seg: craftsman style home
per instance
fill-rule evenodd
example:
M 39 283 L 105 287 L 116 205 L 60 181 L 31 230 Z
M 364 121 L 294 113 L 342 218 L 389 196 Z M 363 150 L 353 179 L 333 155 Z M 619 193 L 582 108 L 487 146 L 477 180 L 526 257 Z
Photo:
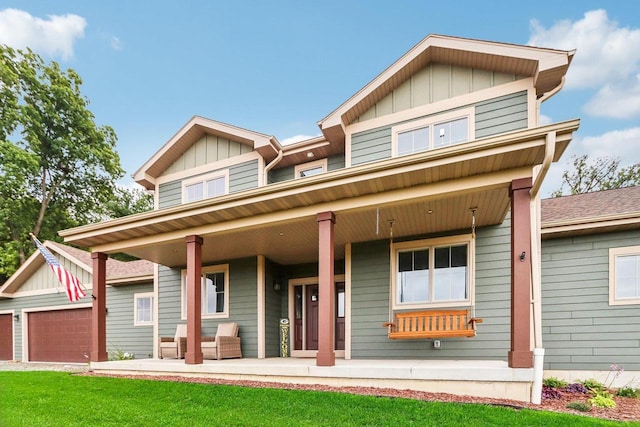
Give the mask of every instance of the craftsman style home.
M 585 237 L 581 231 L 542 226 L 539 190 L 551 163 L 559 160 L 579 126 L 579 120 L 540 125 L 540 106 L 561 89 L 574 52 L 444 36 L 429 35 L 319 122 L 319 136 L 284 146 L 275 137 L 195 115 L 134 174 L 135 181 L 156 195 L 154 211 L 62 231 L 66 243 L 91 249 L 92 330 L 89 357 L 95 367 L 103 366 L 108 357 L 114 291 L 109 254 L 126 253 L 154 264 L 150 293 L 153 363 L 182 372 L 229 367 L 233 360 L 209 362 L 225 356 L 220 348 L 211 352 L 211 338 L 231 323 L 241 349 L 231 355 L 258 362 L 243 371 L 265 375 L 268 360 L 288 355 L 287 379 L 296 375 L 296 361 L 314 361 L 304 375 L 383 381 L 384 370 L 393 368 L 400 379 L 436 384 L 468 382 L 469 386 L 440 388 L 449 392 L 476 393 L 530 400 L 542 377 L 542 368 L 566 370 L 575 357 L 563 352 L 561 342 L 581 339 L 560 328 L 578 326 L 554 302 L 561 295 L 550 280 L 566 283 L 554 270 L 553 254 Z M 185 348 L 169 348 L 181 325 L 186 325 Z M 578 369 L 603 370 L 601 358 L 594 357 Z M 15 296 L 0 288 L 0 313 Z M 551 342 L 549 363 L 543 361 L 546 336 Z M 132 370 L 148 369 L 137 363 Z

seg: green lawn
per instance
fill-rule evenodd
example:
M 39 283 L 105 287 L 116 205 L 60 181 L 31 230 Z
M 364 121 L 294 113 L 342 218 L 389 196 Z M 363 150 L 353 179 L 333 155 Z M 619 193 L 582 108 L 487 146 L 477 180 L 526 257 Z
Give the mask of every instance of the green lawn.
M 614 426 L 620 423 L 568 415 L 481 405 L 426 402 L 404 399 L 382 398 L 327 392 L 298 391 L 201 384 L 84 376 L 78 376 L 60 372 L 23 371 L 19 372 L 0 372 L 0 426 L 201 426 L 431 426 Z

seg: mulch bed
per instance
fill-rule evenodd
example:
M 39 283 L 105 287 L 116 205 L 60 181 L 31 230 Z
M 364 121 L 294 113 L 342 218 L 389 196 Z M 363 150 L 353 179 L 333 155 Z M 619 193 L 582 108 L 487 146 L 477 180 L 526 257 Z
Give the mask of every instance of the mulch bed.
M 504 399 L 485 398 L 469 396 L 461 396 L 443 393 L 435 393 L 407 390 L 401 390 L 386 388 L 360 387 L 338 387 L 321 385 L 293 384 L 238 380 L 227 380 L 204 377 L 190 377 L 157 375 L 116 375 L 88 372 L 79 375 L 104 376 L 124 378 L 158 380 L 207 384 L 217 384 L 281 389 L 326 391 L 395 398 L 406 398 L 427 401 L 466 403 L 484 404 L 507 407 L 517 410 L 525 408 L 529 409 L 559 412 L 620 421 L 640 421 L 640 399 L 621 397 L 615 397 L 616 408 L 601 408 L 593 407 L 590 412 L 582 412 L 565 407 L 568 403 L 577 401 L 582 402 L 587 402 L 591 395 L 579 393 L 562 393 L 561 397 L 554 399 L 543 399 L 540 405 Z

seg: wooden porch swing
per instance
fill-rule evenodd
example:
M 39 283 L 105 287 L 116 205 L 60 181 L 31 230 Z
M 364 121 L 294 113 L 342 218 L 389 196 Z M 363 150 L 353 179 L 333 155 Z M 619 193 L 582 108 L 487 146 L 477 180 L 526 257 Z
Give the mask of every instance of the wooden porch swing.
M 434 310 L 410 312 L 396 312 L 394 318 L 394 322 L 386 322 L 381 325 L 388 328 L 388 335 L 389 339 L 430 339 L 460 337 L 474 337 L 476 334 L 476 323 L 482 323 L 483 319 L 472 317 L 469 310 L 463 309 L 458 310 Z

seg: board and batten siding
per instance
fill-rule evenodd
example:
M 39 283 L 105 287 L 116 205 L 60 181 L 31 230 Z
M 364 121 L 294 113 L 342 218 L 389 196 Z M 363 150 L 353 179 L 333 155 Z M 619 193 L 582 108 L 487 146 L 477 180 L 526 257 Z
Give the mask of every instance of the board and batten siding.
M 360 122 L 439 101 L 470 93 L 518 80 L 520 77 L 513 74 L 468 68 L 445 64 L 434 64 L 428 65 L 410 77 L 394 90 L 379 101 L 355 121 Z
M 226 296 L 229 300 L 229 317 L 218 319 L 202 319 L 202 336 L 215 336 L 218 323 L 235 322 L 239 325 L 239 335 L 241 339 L 243 357 L 257 357 L 257 258 L 253 257 L 244 259 L 221 262 L 213 265 L 229 264 L 229 289 Z M 175 335 L 176 325 L 182 323 L 186 324 L 186 320 L 182 316 L 181 269 L 172 269 L 161 266 L 159 270 L 158 282 L 159 290 L 159 321 L 158 326 L 159 336 L 173 337 Z
M 106 286 L 106 298 L 108 313 L 106 318 L 107 350 L 110 355 L 119 350 L 134 353 L 135 358 L 148 358 L 153 352 L 153 326 L 134 326 L 134 293 L 153 292 L 153 285 L 149 283 L 116 287 Z M 91 289 L 87 290 L 88 296 L 76 303 L 70 303 L 64 290 L 60 289 L 59 292 L 28 296 L 0 300 L 0 311 L 13 310 L 20 315 L 20 320 L 14 323 L 14 348 L 16 360 L 27 360 L 27 355 L 22 355 L 23 343 L 26 338 L 22 336 L 23 325 L 25 321 L 22 310 L 45 309 L 52 307 L 74 309 L 78 304 L 91 303 Z
M 206 134 L 188 148 L 185 152 L 162 173 L 163 176 L 173 173 L 188 170 L 197 167 L 238 156 L 253 151 L 252 146 L 214 135 Z
M 269 184 L 291 180 L 295 179 L 295 165 L 292 165 L 277 169 L 273 169 L 269 171 L 268 178 L 268 182 Z M 327 157 L 327 170 L 332 171 L 345 168 L 345 158 L 344 153 L 339 153 L 334 155 Z
M 44 261 L 42 257 L 43 263 L 25 282 L 20 288 L 19 292 L 38 291 L 58 288 L 64 293 L 64 288 L 55 275 L 50 267 Z M 91 274 L 84 269 L 53 251 L 60 263 L 86 287 L 91 286 L 92 281 Z
M 258 160 L 256 159 L 230 166 L 229 169 L 229 193 L 237 192 L 258 187 L 259 177 L 259 169 Z M 180 205 L 182 202 L 182 180 L 177 180 L 159 184 L 159 209 Z M 221 169 L 215 169 L 199 175 L 207 175 Z M 189 179 L 199 176 L 195 175 L 188 178 Z
M 527 128 L 528 124 L 528 107 L 526 90 L 520 92 L 499 97 L 473 104 L 475 108 L 475 139 L 481 138 Z M 351 159 L 352 165 L 356 165 L 390 158 L 392 153 L 392 127 L 401 124 L 430 117 L 434 117 L 445 112 L 444 111 L 428 116 L 416 117 L 415 119 L 364 131 L 353 134 L 351 138 Z M 456 110 L 448 110 L 448 112 Z
M 617 364 L 627 371 L 640 371 L 640 305 L 609 305 L 609 248 L 640 246 L 640 230 L 635 230 L 542 240 L 542 323 L 543 345 L 545 349 L 544 368 L 554 370 L 589 370 L 608 371 L 611 364 Z
M 484 323 L 478 325 L 477 335 L 473 338 L 441 338 L 441 349 L 434 349 L 432 340 L 390 340 L 387 336 L 387 328 L 382 327 L 382 323 L 389 321 L 390 265 L 389 240 L 352 244 L 351 314 L 352 318 L 352 358 L 429 359 L 475 359 L 506 360 L 510 344 L 510 227 L 508 217 L 502 225 L 477 229 L 476 247 L 475 316 L 483 318 Z

